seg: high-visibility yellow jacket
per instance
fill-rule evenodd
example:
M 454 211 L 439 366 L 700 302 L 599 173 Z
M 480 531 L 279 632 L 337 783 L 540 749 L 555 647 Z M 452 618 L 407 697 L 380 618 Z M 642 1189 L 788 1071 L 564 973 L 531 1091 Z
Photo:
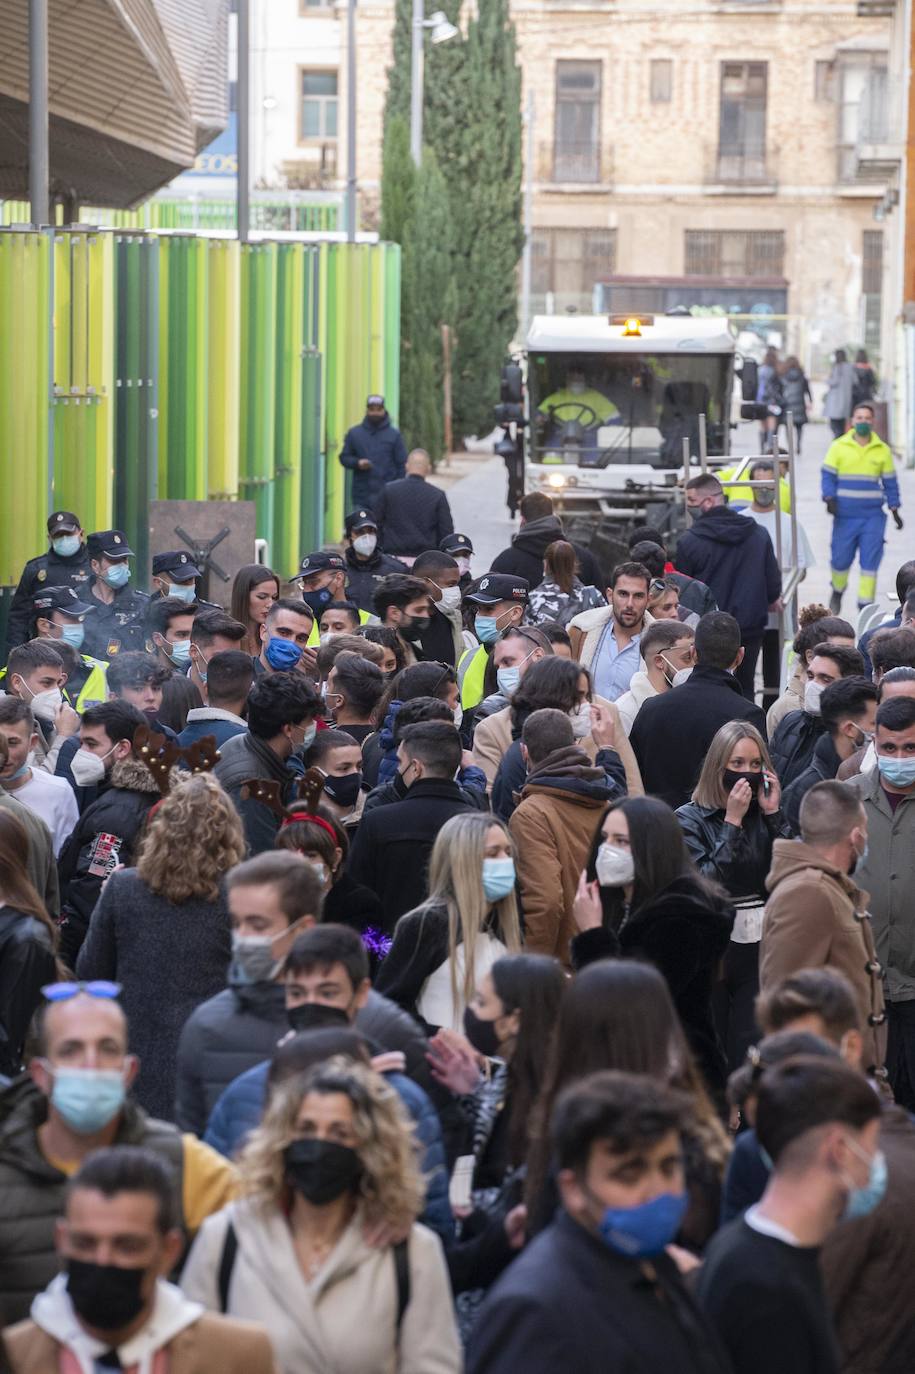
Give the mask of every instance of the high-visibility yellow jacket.
M 873 515 L 882 511 L 884 500 L 892 510 L 900 505 L 899 489 L 891 449 L 874 432 L 866 445 L 859 444 L 852 429 L 830 444 L 821 469 L 821 495 L 824 500 L 835 499 L 837 518 Z

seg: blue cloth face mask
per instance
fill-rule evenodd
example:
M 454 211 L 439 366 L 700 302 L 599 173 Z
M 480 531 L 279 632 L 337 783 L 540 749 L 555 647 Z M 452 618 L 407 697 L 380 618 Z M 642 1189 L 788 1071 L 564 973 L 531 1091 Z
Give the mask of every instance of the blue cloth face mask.
M 504 899 L 515 888 L 516 873 L 513 859 L 483 858 L 482 878 L 484 893 L 488 901 L 495 902 Z
M 107 585 L 114 589 L 121 588 L 129 582 L 130 576 L 129 564 L 125 561 L 111 564 L 101 576 Z
M 79 623 L 71 625 L 63 625 L 61 632 L 61 639 L 75 650 L 78 651 L 82 648 L 85 636 L 85 629 L 83 623 Z
M 476 615 L 474 621 L 474 631 L 481 644 L 488 644 L 494 642 L 499 634 L 496 617 L 485 615 Z
M 52 540 L 52 546 L 55 553 L 61 557 L 70 557 L 77 553 L 81 547 L 81 542 L 80 537 L 76 534 L 59 536 Z
M 868 1183 L 862 1187 L 850 1187 L 842 1220 L 851 1220 L 869 1215 L 882 1200 L 886 1192 L 887 1180 L 887 1166 L 883 1151 L 878 1149 L 869 1160 L 870 1173 Z M 863 1160 L 868 1157 L 852 1140 L 845 1141 L 857 1156 Z
M 606 1208 L 598 1227 L 600 1236 L 609 1248 L 626 1257 L 634 1259 L 655 1257 L 673 1242 L 680 1228 L 688 1206 L 687 1193 L 664 1193 L 646 1203 L 630 1208 Z
M 92 1134 L 105 1127 L 123 1107 L 126 1093 L 123 1070 L 108 1070 L 81 1068 L 58 1068 L 47 1065 L 54 1078 L 50 1101 L 70 1127 L 79 1134 Z
M 268 640 L 264 653 L 265 658 L 270 667 L 276 671 L 284 671 L 296 668 L 302 658 L 302 648 L 293 641 L 281 637 L 271 636 Z
M 165 652 L 177 666 L 181 667 L 190 662 L 190 641 L 186 640 L 171 642 L 165 640 Z
M 321 612 L 332 599 L 332 593 L 329 588 L 324 587 L 319 589 L 300 593 L 303 600 L 317 616 Z
M 196 591 L 194 581 L 187 583 L 175 583 L 170 585 L 164 589 L 164 594 L 169 598 L 174 598 L 189 604 L 195 601 L 196 597 Z
M 877 764 L 880 775 L 891 785 L 904 788 L 912 785 L 915 781 L 915 758 L 902 759 L 877 755 Z
M 23 765 L 4 778 L 0 779 L 0 785 L 14 781 L 25 776 L 29 771 L 30 764 L 26 761 Z

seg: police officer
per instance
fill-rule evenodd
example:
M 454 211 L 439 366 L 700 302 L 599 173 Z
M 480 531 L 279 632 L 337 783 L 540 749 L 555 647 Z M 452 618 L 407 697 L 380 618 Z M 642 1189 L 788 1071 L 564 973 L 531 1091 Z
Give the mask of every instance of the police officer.
M 166 598 L 177 598 L 190 605 L 195 603 L 201 609 L 212 609 L 214 604 L 198 599 L 196 582 L 203 574 L 193 561 L 191 555 L 185 551 L 168 551 L 154 555 L 152 561 L 152 577 L 153 593 L 149 600 L 150 607 Z
M 899 514 L 900 494 L 891 450 L 873 431 L 874 409 L 870 402 L 860 402 L 853 411 L 851 429 L 833 441 L 826 454 L 821 471 L 821 496 L 834 519 L 831 549 L 832 579 L 831 614 L 838 615 L 850 568 L 857 552 L 860 560 L 858 599 L 859 609 L 875 600 L 877 573 L 883 554 L 886 517 L 884 498 L 899 530 L 904 526 Z
M 84 648 L 95 657 L 109 662 L 117 653 L 144 649 L 144 621 L 149 601 L 148 595 L 130 587 L 130 558 L 134 555 L 122 530 L 105 530 L 89 534 L 87 543 L 93 580 L 89 594 L 89 603 L 95 611 L 86 621 Z
M 72 587 L 44 587 L 33 599 L 34 632 L 37 637 L 50 639 L 69 651 L 64 660 L 68 675 L 65 690 L 66 699 L 80 714 L 89 707 L 106 701 L 108 696 L 106 674 L 107 662 L 82 653 L 85 637 L 85 620 L 96 612 L 93 606 L 81 600 Z
M 318 550 L 305 555 L 301 562 L 299 575 L 296 579 L 304 602 L 308 605 L 314 616 L 314 623 L 308 642 L 309 648 L 317 648 L 320 642 L 319 624 L 321 612 L 332 602 L 346 599 L 345 586 L 347 565 L 342 555 L 330 550 Z M 369 623 L 375 619 L 370 613 L 360 608 L 359 615 L 361 624 Z
M 495 643 L 503 631 L 511 626 L 520 625 L 529 599 L 529 584 L 525 578 L 509 574 L 488 573 L 472 583 L 463 598 L 463 605 L 472 607 L 474 614 L 473 631 L 479 643 L 479 647 L 466 649 L 459 660 L 457 674 L 462 706 L 465 713 L 478 705 L 485 695 L 484 686 L 485 672 Z
M 346 566 L 346 597 L 368 615 L 372 612 L 374 590 L 379 579 L 391 573 L 404 573 L 409 570 L 397 559 L 385 553 L 378 544 L 378 526 L 373 512 L 365 507 L 350 512 L 345 519 L 344 557 Z
M 456 559 L 461 575 L 459 584 L 462 591 L 466 591 L 472 580 L 470 568 L 472 558 L 474 554 L 474 549 L 469 536 L 461 533 L 452 533 L 444 537 L 440 542 L 439 547 L 440 551 L 447 553 Z
M 10 607 L 7 635 L 7 651 L 28 640 L 34 596 L 45 587 L 73 587 L 81 596 L 88 591 L 91 575 L 88 551 L 83 541 L 83 533 L 78 515 L 67 511 L 56 511 L 48 518 L 47 527 L 50 546 L 49 551 L 28 561 L 24 568 Z

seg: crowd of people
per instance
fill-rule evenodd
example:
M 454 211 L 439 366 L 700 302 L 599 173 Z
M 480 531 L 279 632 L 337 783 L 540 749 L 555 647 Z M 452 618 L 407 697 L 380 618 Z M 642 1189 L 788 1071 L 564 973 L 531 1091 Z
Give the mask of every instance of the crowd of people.
M 457 533 L 423 454 L 406 454 L 377 396 L 343 453 L 356 479 L 342 544 L 308 551 L 291 580 L 258 563 L 236 569 L 227 610 L 200 599 L 201 570 L 184 550 L 156 553 L 147 596 L 123 531 L 84 532 L 75 512 L 51 513 L 48 551 L 27 565 L 14 601 L 0 700 L 0 1317 L 9 1370 L 154 1374 L 529 1374 L 642 1369 L 670 1374 L 900 1374 L 913 1368 L 915 1329 L 905 1276 L 915 1257 L 915 950 L 910 903 L 915 879 L 915 561 L 897 571 L 898 616 L 864 637 L 825 605 L 801 609 L 786 684 L 766 678 L 766 638 L 782 592 L 768 501 L 730 499 L 711 474 L 686 484 L 691 527 L 670 550 L 658 529 L 632 529 L 628 556 L 609 569 L 569 539 L 545 494 L 522 498 L 520 531 L 489 568 L 474 568 L 473 533 Z

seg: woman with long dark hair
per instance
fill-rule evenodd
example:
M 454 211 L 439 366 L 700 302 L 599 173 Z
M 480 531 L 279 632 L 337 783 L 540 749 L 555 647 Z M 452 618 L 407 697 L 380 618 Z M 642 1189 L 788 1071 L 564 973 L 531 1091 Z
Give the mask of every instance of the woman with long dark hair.
M 41 1000 L 41 987 L 55 980 L 58 970 L 56 961 L 57 933 L 38 893 L 30 881 L 26 865 L 29 847 L 27 831 L 14 814 L 0 808 L 0 1073 L 12 1078 L 21 1070 L 24 1044 L 31 1019 Z
M 696 871 L 675 813 L 666 803 L 650 796 L 625 799 L 608 807 L 598 825 L 576 897 L 574 916 L 580 932 L 571 943 L 573 965 L 579 969 L 598 959 L 620 955 L 653 963 L 665 978 L 692 1051 L 710 1090 L 723 1101 L 728 1071 L 712 1013 L 712 997 L 721 960 L 728 950 L 734 911 L 723 887 Z
M 691 1119 L 684 1135 L 687 1189 L 691 1202 L 678 1237 L 679 1243 L 700 1251 L 717 1227 L 721 1185 L 729 1153 L 729 1141 L 697 1072 L 666 984 L 660 973 L 649 965 L 629 960 L 602 960 L 586 968 L 567 987 L 560 1006 L 549 1067 L 533 1119 L 525 1189 L 529 1234 L 540 1230 L 551 1221 L 558 1198 L 552 1173 L 549 1126 L 554 1104 L 563 1089 L 597 1071 L 609 1069 L 644 1075 L 683 1092 L 691 1104 Z
M 545 620 L 554 621 L 564 626 L 578 613 L 606 605 L 606 598 L 595 586 L 584 584 L 577 575 L 578 560 L 574 547 L 565 540 L 556 540 L 544 550 L 544 578 L 531 592 L 525 618 L 528 623 L 536 625 Z
M 238 647 L 255 657 L 261 653 L 260 630 L 273 603 L 280 598 L 280 580 L 277 574 L 263 564 L 247 564 L 238 569 L 232 585 L 230 609 L 231 616 L 246 628 L 246 637 Z

